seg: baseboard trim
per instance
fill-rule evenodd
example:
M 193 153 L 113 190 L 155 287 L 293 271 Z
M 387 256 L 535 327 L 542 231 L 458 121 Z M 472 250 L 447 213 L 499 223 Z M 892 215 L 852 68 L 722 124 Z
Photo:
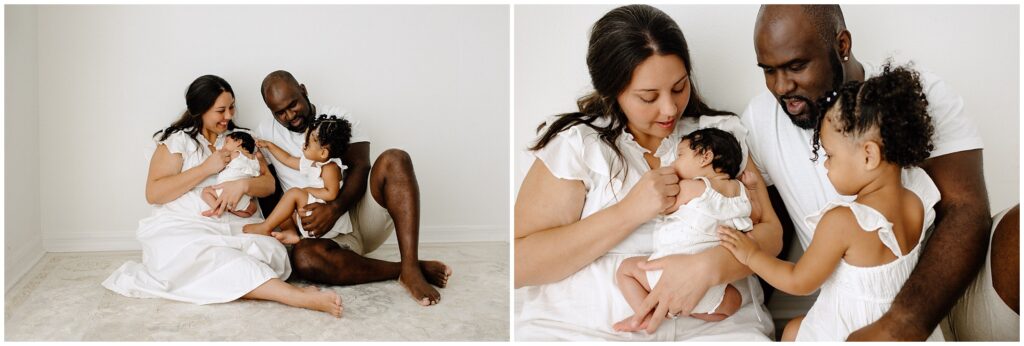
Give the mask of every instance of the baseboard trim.
M 5 274 L 4 289 L 5 293 L 13 287 L 42 259 L 46 252 L 44 248 L 43 240 L 39 237 L 27 244 L 20 244 L 13 253 L 10 262 L 5 262 L 5 272 L 12 275 L 8 278 Z
M 109 251 L 136 251 L 141 250 L 141 244 L 137 241 L 134 230 L 119 232 L 89 232 L 69 234 L 49 235 L 43 240 L 43 249 L 47 252 L 86 252 Z M 455 225 L 453 226 L 425 226 L 421 228 L 420 243 L 497 242 L 509 242 L 509 229 L 507 225 Z M 397 239 L 393 233 L 384 244 L 397 244 Z

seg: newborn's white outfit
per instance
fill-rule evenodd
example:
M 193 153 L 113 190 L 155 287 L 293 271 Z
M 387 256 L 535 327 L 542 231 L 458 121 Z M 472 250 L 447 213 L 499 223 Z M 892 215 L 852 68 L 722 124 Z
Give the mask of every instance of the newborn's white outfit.
M 217 175 L 216 182 L 218 184 L 245 178 L 258 177 L 260 174 L 260 166 L 259 161 L 253 158 L 248 158 L 241 150 L 236 150 L 238 156 L 231 160 L 225 168 Z M 235 210 L 245 210 L 249 205 L 250 199 L 250 195 L 242 195 L 234 209 Z M 214 193 L 219 197 L 223 189 L 216 189 Z
M 648 261 L 675 254 L 695 254 L 718 245 L 717 227 L 722 224 L 742 231 L 752 230 L 753 225 L 750 215 L 752 206 L 746 192 L 746 187 L 738 180 L 740 195 L 733 197 L 726 197 L 711 187 L 710 183 L 706 177 L 695 177 L 705 183 L 706 187 L 701 195 L 680 206 L 678 210 L 666 216 L 661 216 L 653 235 L 654 251 Z M 694 308 L 692 313 L 714 313 L 724 298 L 726 284 L 720 284 L 710 288 Z M 650 288 L 656 287 L 663 270 L 653 270 L 646 273 Z
M 332 158 L 325 162 L 316 162 L 308 159 L 303 155 L 299 157 L 299 172 L 304 184 L 296 187 L 301 188 L 309 187 L 314 188 L 324 188 L 324 181 L 321 175 L 322 167 L 327 164 L 333 162 L 343 171 L 347 168 L 338 158 Z M 330 230 L 320 238 L 328 239 L 336 237 L 340 234 L 349 233 L 352 229 L 350 218 L 346 217 L 341 217 Z M 309 234 L 303 229 L 301 221 L 297 213 L 295 219 L 298 230 L 303 238 L 308 238 Z M 317 198 L 311 194 L 307 193 L 307 204 L 312 203 L 325 203 L 325 201 Z M 339 184 L 339 192 L 343 183 L 342 180 Z M 312 212 L 307 211 L 307 217 Z

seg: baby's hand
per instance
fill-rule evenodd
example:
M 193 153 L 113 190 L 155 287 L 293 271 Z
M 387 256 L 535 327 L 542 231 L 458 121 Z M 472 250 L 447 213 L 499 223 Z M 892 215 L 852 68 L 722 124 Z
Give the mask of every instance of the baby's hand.
M 742 232 L 727 226 L 719 226 L 718 231 L 722 246 L 729 250 L 739 262 L 745 265 L 749 265 L 748 261 L 752 254 L 760 250 L 758 245 L 751 234 Z

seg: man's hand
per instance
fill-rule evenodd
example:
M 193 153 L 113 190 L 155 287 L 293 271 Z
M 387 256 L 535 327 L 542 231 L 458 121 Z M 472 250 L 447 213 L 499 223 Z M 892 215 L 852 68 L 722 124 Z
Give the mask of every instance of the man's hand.
M 307 231 L 311 237 L 318 238 L 329 231 L 341 216 L 341 214 L 333 203 L 323 204 L 325 203 L 310 203 L 298 209 L 303 229 Z M 311 212 L 308 216 L 307 217 L 307 212 Z

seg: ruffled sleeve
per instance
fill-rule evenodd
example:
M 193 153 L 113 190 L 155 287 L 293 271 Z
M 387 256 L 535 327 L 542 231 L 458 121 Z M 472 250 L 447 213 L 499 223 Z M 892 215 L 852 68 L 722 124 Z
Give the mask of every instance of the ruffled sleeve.
M 551 173 L 556 177 L 562 179 L 583 181 L 588 189 L 592 186 L 584 159 L 584 153 L 583 136 L 580 131 L 580 126 L 586 125 L 578 125 L 569 128 L 557 134 L 548 142 L 546 146 L 533 152 L 534 156 L 543 162 Z
M 343 171 L 348 168 L 347 166 L 343 164 L 340 158 L 332 158 L 325 162 L 321 163 L 316 163 L 317 167 L 321 168 L 325 165 L 332 162 L 336 164 L 340 169 L 342 171 Z
M 196 149 L 196 142 L 183 131 L 178 131 L 168 136 L 164 141 L 157 141 L 157 144 L 162 144 L 166 146 L 170 153 L 175 154 L 182 154 L 184 155 Z
M 702 129 L 711 127 L 720 129 L 731 133 L 739 142 L 743 156 L 741 162 L 740 168 L 741 172 L 745 169 L 749 154 L 747 142 L 748 131 L 742 123 L 740 117 L 731 115 L 723 115 L 721 116 L 701 116 L 698 127 Z

